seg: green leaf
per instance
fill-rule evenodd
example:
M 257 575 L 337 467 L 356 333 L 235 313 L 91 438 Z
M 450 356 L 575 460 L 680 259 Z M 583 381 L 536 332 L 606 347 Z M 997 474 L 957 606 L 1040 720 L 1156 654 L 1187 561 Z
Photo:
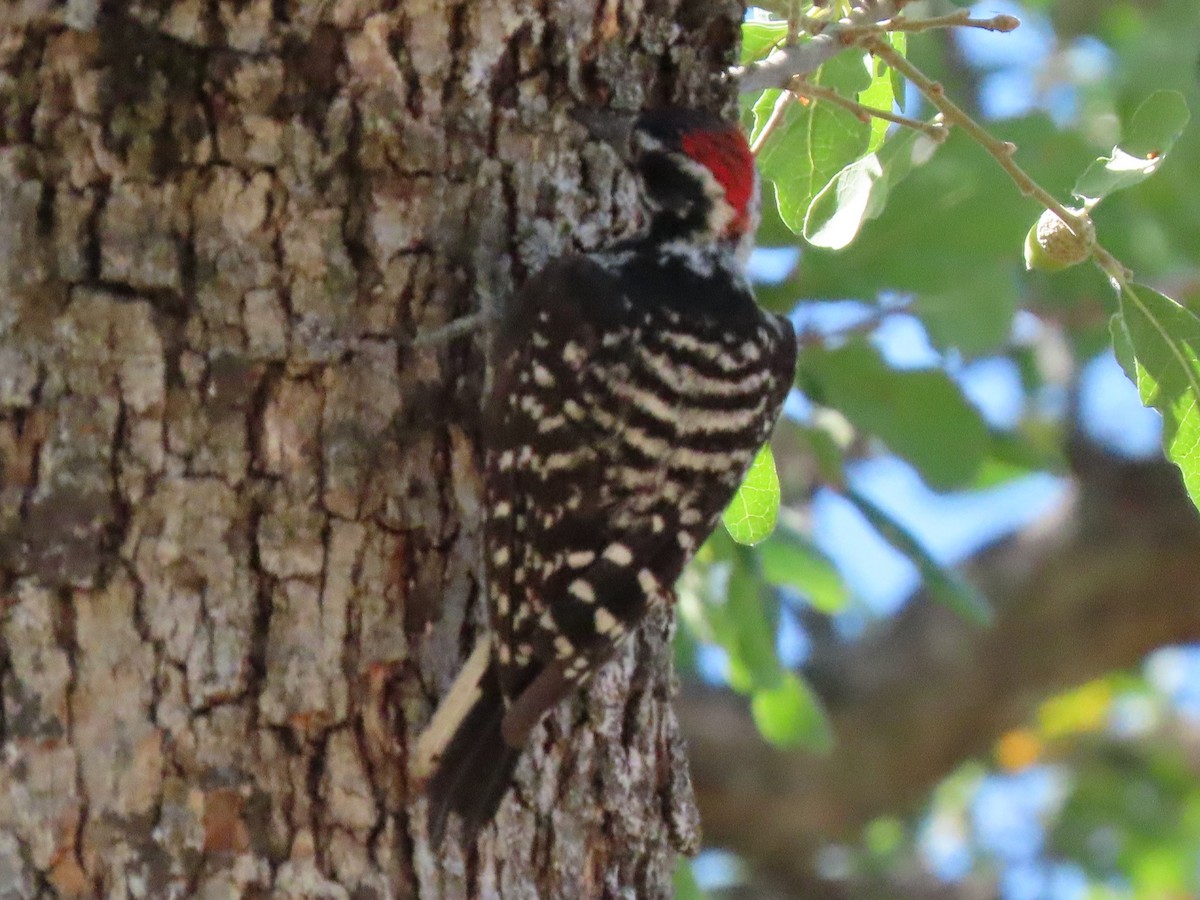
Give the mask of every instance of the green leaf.
M 720 621 L 713 620 L 713 630 L 719 644 L 729 655 L 731 687 L 740 692 L 752 694 L 757 691 L 778 686 L 784 672 L 775 650 L 775 629 L 766 607 L 767 594 L 761 581 L 753 570 L 753 560 L 748 550 L 739 547 L 734 554 L 734 562 Z
M 678 900 L 706 900 L 707 895 L 699 886 L 692 869 L 692 861 L 684 856 L 680 856 L 677 861 L 673 877 L 673 896 Z
M 834 614 L 845 608 L 850 595 L 838 569 L 828 557 L 805 537 L 791 527 L 779 527 L 772 536 L 756 548 L 762 577 L 772 585 L 791 588 L 803 594 L 814 609 L 826 614 Z
M 978 411 L 966 401 L 957 385 L 941 370 L 892 370 L 873 347 L 861 341 L 854 341 L 834 350 L 811 348 L 802 353 L 799 369 L 799 385 L 814 402 L 840 410 L 857 429 L 879 437 L 892 452 L 913 464 L 931 486 L 942 491 L 970 484 L 987 451 L 989 440 L 986 426 Z
M 1143 181 L 1157 170 L 1188 123 L 1190 116 L 1185 100 L 1178 91 L 1162 90 L 1154 93 L 1138 107 L 1122 144 L 1115 147 L 1111 156 L 1097 159 L 1085 170 L 1076 183 L 1072 193 L 1084 200 L 1097 201 L 1116 191 L 1126 189 Z
M 1133 350 L 1135 382 L 1144 405 L 1158 410 L 1163 416 L 1163 442 L 1167 457 L 1181 469 L 1184 483 L 1194 504 L 1200 507 L 1200 319 L 1171 299 L 1144 285 L 1134 284 L 1123 288 L 1120 298 L 1120 313 Z M 1117 346 L 1118 357 L 1126 366 L 1128 349 Z M 1121 343 L 1114 333 L 1115 345 Z
M 892 71 L 881 58 L 869 57 L 872 70 L 872 79 L 868 87 L 858 93 L 857 102 L 864 106 L 891 112 L 896 102 L 895 84 Z M 872 116 L 871 123 L 871 138 L 867 150 L 874 152 L 883 144 L 891 123 L 887 120 Z
M 990 317 L 990 311 L 975 312 L 967 289 L 982 280 L 983 273 L 1003 272 L 1004 291 L 1014 292 L 1017 259 L 1014 250 L 1029 227 L 1029 205 L 1005 178 L 997 178 L 985 163 L 978 145 L 954 130 L 929 164 L 916 167 L 900 183 L 892 185 L 880 218 L 868 222 L 850 246 L 837 252 L 817 248 L 807 251 L 789 286 L 792 297 L 858 298 L 871 303 L 881 292 L 948 295 L 960 300 L 956 315 Z M 1043 117 L 1005 122 L 1005 136 L 1024 148 L 1038 147 L 1040 152 L 1021 155 L 1033 177 L 1066 193 L 1079 170 L 1069 163 L 1088 152 L 1075 133 L 1055 131 L 1049 120 Z M 1091 296 L 1104 285 L 1101 276 L 1086 283 Z M 1195 241 L 1200 244 L 1200 226 Z
M 833 741 L 831 729 L 818 699 L 806 683 L 792 673 L 787 672 L 776 687 L 756 691 L 751 700 L 751 711 L 758 730 L 769 743 L 782 748 L 801 746 L 816 752 L 826 753 L 832 749 Z
M 898 70 L 890 70 L 893 96 L 898 100 L 899 104 L 903 106 L 907 84 L 905 77 Z M 908 57 L 907 41 L 908 35 L 902 31 L 889 33 L 885 38 L 901 56 Z
M 766 89 L 759 94 L 752 105 L 753 123 L 748 138 L 749 142 L 753 145 L 759 138 L 771 117 L 775 106 L 782 94 L 781 89 Z M 784 122 L 779 125 L 779 129 L 770 138 L 759 153 L 756 163 L 761 175 L 766 176 L 763 170 L 763 163 L 772 151 L 772 145 L 780 139 L 780 130 L 788 128 L 791 124 L 785 116 Z
M 1125 321 L 1119 313 L 1113 315 L 1110 320 L 1110 333 L 1112 338 L 1114 354 L 1117 360 L 1128 379 L 1136 385 L 1137 381 L 1137 367 L 1133 344 Z
M 779 483 L 773 456 L 769 445 L 765 445 L 759 450 L 738 491 L 724 513 L 722 520 L 730 535 L 740 544 L 753 545 L 767 538 L 775 528 L 779 508 L 780 496 Z
M 1019 287 L 1010 266 L 1000 263 L 983 262 L 978 265 L 975 272 L 949 286 L 945 291 L 924 291 L 917 294 L 914 301 L 914 311 L 924 324 L 934 344 L 942 348 L 955 348 L 968 357 L 978 356 L 1000 347 L 1008 338 L 1019 298 Z
M 844 167 L 815 197 L 807 212 L 803 225 L 803 237 L 813 245 L 835 250 L 848 246 L 858 234 L 863 223 L 870 217 L 873 198 L 881 188 L 886 193 L 887 180 L 877 153 L 872 153 Z
M 742 42 L 740 62 L 744 65 L 767 56 L 769 52 L 787 36 L 787 23 L 782 21 L 774 22 L 748 21 L 742 23 Z
M 802 234 L 813 245 L 833 250 L 842 249 L 853 241 L 866 221 L 878 217 L 882 212 L 891 189 L 916 166 L 928 161 L 937 145 L 927 135 L 905 128 L 887 141 L 879 151 L 858 159 L 844 167 L 814 198 L 806 214 Z
M 1135 112 L 1124 143 L 1126 151 L 1135 156 L 1148 156 L 1155 153 L 1162 154 L 1169 152 L 1190 119 L 1190 114 L 1183 96 L 1180 92 L 1172 90 L 1161 90 L 1155 92 L 1139 105 Z
M 865 152 L 870 142 L 870 125 L 847 110 L 829 103 L 813 102 L 791 102 L 779 125 L 759 153 L 757 162 L 762 177 L 774 185 L 777 208 L 784 223 L 797 235 L 802 232 L 807 211 L 814 197 L 847 165 Z M 826 63 L 809 78 L 814 83 L 836 90 L 846 96 L 854 96 L 870 84 L 870 75 L 862 53 L 844 52 Z M 756 123 L 752 137 L 757 137 L 772 113 L 779 91 L 764 91 L 754 109 Z
M 914 536 L 887 513 L 863 495 L 849 488 L 844 494 L 889 544 L 908 558 L 917 568 L 931 596 L 969 621 L 982 625 L 990 624 L 994 617 L 990 604 L 976 589 L 960 576 L 940 565 Z

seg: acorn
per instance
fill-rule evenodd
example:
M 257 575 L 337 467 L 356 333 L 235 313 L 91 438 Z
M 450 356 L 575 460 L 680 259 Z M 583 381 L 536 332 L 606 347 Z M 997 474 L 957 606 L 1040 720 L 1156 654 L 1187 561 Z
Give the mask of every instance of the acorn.
M 1095 231 L 1093 223 L 1086 211 L 1079 209 L 1068 209 L 1076 218 L 1082 231 L 1078 235 L 1054 212 L 1047 208 L 1027 234 L 1025 242 L 1025 260 L 1027 269 L 1048 272 L 1056 272 L 1078 264 L 1089 257 L 1095 244 Z

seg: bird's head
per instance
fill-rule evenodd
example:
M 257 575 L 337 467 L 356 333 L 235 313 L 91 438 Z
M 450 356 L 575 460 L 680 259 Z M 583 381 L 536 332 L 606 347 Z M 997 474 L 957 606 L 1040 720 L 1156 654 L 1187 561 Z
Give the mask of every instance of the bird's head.
M 650 218 L 650 230 L 661 238 L 727 245 L 735 249 L 748 249 L 758 223 L 759 198 L 758 179 L 748 142 L 739 127 L 707 111 L 680 107 L 670 107 L 646 110 L 636 117 L 602 110 L 579 111 L 576 115 L 593 133 L 618 147 L 640 178 L 643 196 Z

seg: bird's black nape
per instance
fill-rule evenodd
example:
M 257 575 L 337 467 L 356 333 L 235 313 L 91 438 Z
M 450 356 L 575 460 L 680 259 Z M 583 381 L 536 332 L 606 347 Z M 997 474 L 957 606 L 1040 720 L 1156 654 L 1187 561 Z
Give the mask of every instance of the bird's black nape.
M 684 140 L 687 135 L 699 133 L 723 133 L 729 131 L 733 126 L 717 115 L 707 110 L 671 106 L 645 110 L 637 118 L 633 125 L 633 130 L 644 134 L 658 142 L 665 148 L 672 150 L 684 150 Z
M 735 127 L 710 111 L 671 106 L 636 111 L 580 106 L 570 110 L 570 116 L 586 128 L 593 138 L 610 144 L 622 158 L 633 162 L 639 150 L 635 136 L 639 133 L 651 138 L 666 151 L 684 151 L 684 136 L 696 133 L 723 133 Z
M 629 160 L 631 153 L 631 138 L 634 126 L 640 115 L 637 111 L 615 110 L 609 108 L 580 106 L 573 108 L 570 112 L 571 117 L 585 127 L 591 136 L 610 145 L 624 159 Z

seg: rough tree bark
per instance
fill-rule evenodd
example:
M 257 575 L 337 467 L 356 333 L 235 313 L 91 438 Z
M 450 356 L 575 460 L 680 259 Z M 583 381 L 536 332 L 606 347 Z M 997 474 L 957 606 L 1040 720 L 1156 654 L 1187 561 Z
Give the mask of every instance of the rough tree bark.
M 558 3 L 349 0 L 16 0 L 0 8 L 0 890 L 7 896 L 666 896 L 677 851 L 695 848 L 697 828 L 664 666 L 671 625 L 661 621 L 577 705 L 550 722 L 520 770 L 520 787 L 477 852 L 429 850 L 405 752 L 456 669 L 477 617 L 479 484 L 475 411 L 485 365 L 482 340 L 420 350 L 410 339 L 505 295 L 553 252 L 600 243 L 629 224 L 630 184 L 610 152 L 590 145 L 565 114 L 573 103 L 728 105 L 732 96 L 717 77 L 730 61 L 740 9 L 724 0 L 573 0 Z

